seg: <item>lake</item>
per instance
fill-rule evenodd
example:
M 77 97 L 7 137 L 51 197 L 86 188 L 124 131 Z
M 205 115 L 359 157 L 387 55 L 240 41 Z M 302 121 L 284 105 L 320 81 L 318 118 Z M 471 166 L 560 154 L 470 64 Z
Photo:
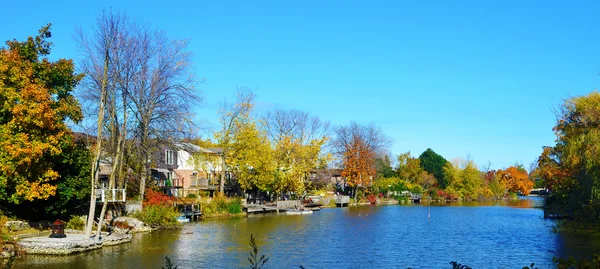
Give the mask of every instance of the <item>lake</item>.
M 113 247 L 106 247 L 101 250 L 64 257 L 28 256 L 18 259 L 15 268 L 161 268 L 164 264 L 164 256 L 169 256 L 179 268 L 248 268 L 249 238 L 252 233 L 257 239 L 260 253 L 267 255 L 269 260 L 264 268 L 297 268 L 301 265 L 307 268 L 451 268 L 450 261 L 457 261 L 475 268 L 521 268 L 533 262 L 540 268 L 552 268 L 552 257 L 560 256 L 590 257 L 600 246 L 600 236 L 567 236 L 551 232 L 553 221 L 543 219 L 542 200 L 538 198 L 528 198 L 515 201 L 483 202 L 468 202 L 439 205 L 408 205 L 366 206 L 324 209 L 311 215 L 295 216 L 279 215 L 251 216 L 247 218 L 208 220 L 185 225 L 183 229 L 133 235 L 132 243 Z

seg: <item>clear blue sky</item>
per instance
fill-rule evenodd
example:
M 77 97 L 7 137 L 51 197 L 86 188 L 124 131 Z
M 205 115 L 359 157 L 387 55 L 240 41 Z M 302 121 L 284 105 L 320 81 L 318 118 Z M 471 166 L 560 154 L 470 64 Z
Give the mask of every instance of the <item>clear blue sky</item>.
M 85 2 L 9 1 L 3 5 L 0 21 L 0 39 L 24 39 L 48 22 L 53 23 L 53 57 L 79 58 L 72 35 L 76 26 L 87 27 L 103 7 L 121 10 L 163 29 L 173 38 L 190 38 L 198 76 L 206 79 L 206 83 L 198 86 L 205 92 L 205 104 L 198 108 L 198 119 L 216 127 L 218 103 L 227 97 L 231 99 L 237 84 L 257 88 L 258 112 L 276 107 L 301 109 L 338 125 L 354 121 L 362 123 L 373 122 L 395 141 L 391 149 L 394 154 L 410 151 L 416 156 L 429 147 L 448 159 L 469 156 L 481 166 L 491 162 L 493 168 L 501 168 L 520 161 L 527 167 L 541 152 L 543 146 L 555 143 L 552 128 L 556 120 L 552 111 L 565 97 L 584 94 L 597 89 L 600 81 L 600 1 L 594 1 L 255 1 L 120 1 Z

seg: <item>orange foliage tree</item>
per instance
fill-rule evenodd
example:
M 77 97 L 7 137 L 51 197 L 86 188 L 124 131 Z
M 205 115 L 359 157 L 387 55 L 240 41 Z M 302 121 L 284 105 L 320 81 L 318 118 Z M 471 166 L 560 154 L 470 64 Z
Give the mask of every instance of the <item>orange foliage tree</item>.
M 511 166 L 506 169 L 502 170 L 498 170 L 497 173 L 499 175 L 500 181 L 506 187 L 508 191 L 515 192 L 520 192 L 524 194 L 524 195 L 528 195 L 533 187 L 534 183 L 529 178 L 527 171 L 521 167 Z
M 369 148 L 363 139 L 355 135 L 352 142 L 349 143 L 343 155 L 343 168 L 341 175 L 346 178 L 347 185 L 354 187 L 363 186 L 370 186 L 372 182 L 372 178 L 376 175 L 375 160 L 375 153 L 371 150 Z
M 354 187 L 354 195 L 356 198 L 358 187 L 366 187 L 371 186 L 373 178 L 376 176 L 376 160 L 378 156 L 382 156 L 390 141 L 387 137 L 382 134 L 381 130 L 373 125 L 363 125 L 353 122 L 348 125 L 335 128 L 336 135 L 332 142 L 334 151 L 338 155 L 342 170 L 341 175 L 346 179 L 346 183 L 351 187 Z
M 50 24 L 40 29 L 38 37 L 29 37 L 25 42 L 7 41 L 7 48 L 0 48 L 0 200 L 17 204 L 25 200 L 30 201 L 49 198 L 55 194 L 57 189 L 56 182 L 60 175 L 53 167 L 52 159 L 60 155 L 64 147 L 69 145 L 71 133 L 65 123 L 66 118 L 76 123 L 82 119 L 82 114 L 77 100 L 70 93 L 83 76 L 74 73 L 74 66 L 71 60 L 62 59 L 50 62 L 46 57 L 50 52 L 51 43 L 45 40 L 50 37 Z

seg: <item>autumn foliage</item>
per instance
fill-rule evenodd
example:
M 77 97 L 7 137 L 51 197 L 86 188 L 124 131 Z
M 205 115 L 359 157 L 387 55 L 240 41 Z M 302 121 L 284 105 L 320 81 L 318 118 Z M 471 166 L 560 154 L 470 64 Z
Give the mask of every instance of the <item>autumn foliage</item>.
M 343 156 L 343 168 L 341 175 L 347 179 L 347 184 L 350 186 L 367 186 L 371 185 L 372 179 L 376 174 L 375 163 L 376 156 L 374 151 L 369 148 L 366 142 L 360 137 L 355 135 L 353 141 L 349 143 Z
M 528 195 L 533 187 L 534 183 L 529 179 L 527 171 L 522 168 L 514 166 L 511 166 L 506 169 L 497 171 L 500 181 L 507 189 L 508 191 L 517 193 L 519 192 L 525 195 Z
M 143 204 L 144 206 L 151 205 L 172 205 L 175 200 L 175 198 L 171 196 L 166 195 L 161 192 L 153 190 L 154 189 L 147 189 L 145 193 L 145 198 Z
M 6 42 L 8 47 L 0 49 L 0 199 L 16 203 L 26 200 L 46 199 L 56 194 L 56 180 L 61 176 L 53 167 L 52 158 L 61 154 L 64 147 L 69 144 L 70 131 L 65 123 L 66 118 L 78 123 L 83 117 L 77 100 L 70 93 L 83 76 L 74 73 L 74 66 L 72 60 L 60 59 L 52 62 L 45 57 L 49 55 L 51 43 L 45 40 L 50 37 L 50 24 L 40 29 L 38 37 L 29 37 L 24 43 L 15 40 Z

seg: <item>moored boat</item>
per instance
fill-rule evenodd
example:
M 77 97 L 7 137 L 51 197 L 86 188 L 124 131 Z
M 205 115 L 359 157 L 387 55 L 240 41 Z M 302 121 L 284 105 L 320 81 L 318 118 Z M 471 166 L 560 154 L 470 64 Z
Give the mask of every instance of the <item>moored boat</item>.
M 301 210 L 297 209 L 292 209 L 294 210 L 287 210 L 285 213 L 285 214 L 290 215 L 301 215 L 312 214 L 313 212 L 312 210 L 306 209 Z

